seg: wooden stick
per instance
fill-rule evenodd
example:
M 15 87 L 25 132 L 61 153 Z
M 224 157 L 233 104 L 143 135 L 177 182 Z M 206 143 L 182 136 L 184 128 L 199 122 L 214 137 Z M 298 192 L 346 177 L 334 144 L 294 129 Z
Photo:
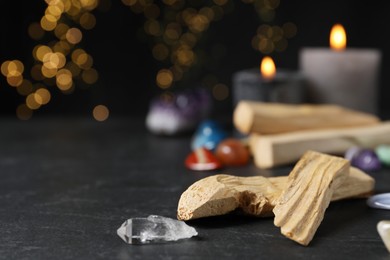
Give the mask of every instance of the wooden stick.
M 262 176 L 246 177 L 240 177 L 228 175 L 214 175 L 200 180 L 191 185 L 181 196 L 178 205 L 177 215 L 179 220 L 189 220 L 198 218 L 222 215 L 227 214 L 235 209 L 240 208 L 249 215 L 260 217 L 273 216 L 272 210 L 274 207 L 278 198 L 282 192 L 287 186 L 288 176 L 273 177 L 267 178 Z M 348 178 L 334 193 L 331 201 L 349 198 L 365 198 L 373 191 L 375 182 L 373 178 L 352 166 Z
M 250 133 L 269 134 L 273 134 L 297 131 L 311 129 L 321 129 L 340 128 L 358 126 L 371 125 L 378 124 L 380 120 L 376 116 L 369 114 L 348 109 L 334 105 L 296 105 L 242 101 L 237 106 L 234 112 L 233 118 L 234 124 L 239 131 L 246 134 Z
M 281 195 L 278 199 L 273 211 L 275 215 L 274 222 L 276 226 L 281 227 L 281 233 L 287 237 L 303 245 L 308 245 L 312 239 L 324 217 L 325 211 L 331 200 L 334 190 L 338 188 L 345 181 L 348 176 L 349 166 L 349 161 L 342 158 L 319 153 L 308 150 L 298 162 L 289 176 L 287 187 L 283 191 Z
M 359 146 L 367 148 L 374 148 L 380 144 L 390 144 L 390 121 L 385 123 L 372 126 L 348 128 L 344 129 L 339 129 L 316 131 L 306 131 L 274 135 L 260 135 L 252 134 L 249 138 L 249 146 L 254 158 L 255 165 L 261 168 L 270 168 L 276 166 L 295 162 L 308 150 L 314 150 L 325 153 L 336 154 L 342 155 L 346 150 L 352 146 Z

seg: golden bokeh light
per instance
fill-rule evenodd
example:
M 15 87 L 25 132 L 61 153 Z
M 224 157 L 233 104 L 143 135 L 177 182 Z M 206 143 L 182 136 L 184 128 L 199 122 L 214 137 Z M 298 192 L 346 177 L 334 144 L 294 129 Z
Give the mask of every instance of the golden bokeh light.
M 39 109 L 41 106 L 41 104 L 37 102 L 37 99 L 41 101 L 41 99 L 39 95 L 36 95 L 36 93 L 30 93 L 26 98 L 26 104 L 29 109 L 34 110 Z
M 98 4 L 98 0 L 79 0 L 80 3 L 82 8 L 89 11 L 94 9 L 96 8 Z
M 162 34 L 162 32 L 161 27 L 159 22 L 153 19 L 150 19 L 146 21 L 144 27 L 145 32 L 149 34 L 154 36 L 158 36 Z
M 8 85 L 13 86 L 11 87 L 16 87 L 20 86 L 23 82 L 23 76 L 24 66 L 22 62 L 18 60 L 13 60 L 11 61 L 4 61 L 1 66 L 1 72 L 6 78 Z
M 41 68 L 41 72 L 44 77 L 48 78 L 52 78 L 56 76 L 57 72 L 57 68 L 49 68 L 46 66 L 42 66 Z
M 102 105 L 98 105 L 96 106 L 95 106 L 92 113 L 95 120 L 102 122 L 103 121 L 107 120 L 109 116 L 109 110 L 106 106 Z
M 23 74 L 24 70 L 24 66 L 22 62 L 18 60 L 13 60 L 8 63 L 7 70 L 8 73 L 6 74 L 9 76 L 18 76 L 22 74 Z
M 54 53 L 47 53 L 43 58 L 43 65 L 49 69 L 59 69 L 65 66 L 66 62 L 66 58 L 65 57 L 62 53 L 58 52 Z
M 36 90 L 35 95 L 36 101 L 42 105 L 48 104 L 51 98 L 51 95 L 49 91 L 47 89 L 43 88 L 40 88 Z M 40 98 L 37 98 L 38 97 Z
M 21 120 L 27 120 L 31 118 L 33 113 L 31 109 L 25 104 L 22 104 L 18 106 L 16 110 L 16 116 Z
M 82 27 L 87 30 L 90 30 L 94 28 L 96 24 L 96 19 L 94 15 L 88 12 L 86 13 L 85 13 L 80 17 L 79 22 L 81 26 Z
M 180 65 L 187 66 L 191 66 L 192 64 L 195 60 L 195 55 L 193 51 L 191 49 L 184 45 L 184 46 L 179 48 L 176 53 L 177 57 L 177 60 Z
M 7 77 L 8 73 L 9 73 L 8 70 L 8 65 L 9 65 L 11 61 L 7 61 L 9 60 L 5 61 L 4 61 L 1 66 L 1 72 L 3 75 L 3 76 Z
M 54 30 L 54 33 L 58 39 L 64 39 L 66 38 L 66 34 L 69 29 L 69 26 L 68 25 L 64 23 L 59 23 L 61 24 L 58 24 Z
M 45 32 L 44 31 L 40 25 L 40 24 L 35 22 L 35 23 L 30 24 L 28 28 L 28 33 L 31 38 L 35 40 L 39 40 L 43 37 Z
M 62 14 L 63 10 L 62 8 L 61 10 L 61 6 L 57 5 L 50 5 L 46 8 L 45 13 L 47 15 L 51 15 L 53 16 L 58 20 Z
M 41 27 L 46 31 L 50 31 L 54 30 L 57 25 L 57 18 L 54 16 L 50 14 L 45 14 L 47 15 L 43 16 L 40 22 Z
M 80 74 L 81 70 L 81 69 L 78 65 L 71 61 L 69 62 L 65 65 L 65 68 L 69 70 L 74 77 L 78 76 Z
M 169 23 L 166 27 L 166 29 L 164 33 L 164 36 L 168 38 L 170 40 L 178 40 L 182 33 L 182 30 L 180 24 L 176 23 Z
M 66 41 L 61 40 L 54 44 L 53 49 L 54 52 L 59 52 L 65 54 L 63 55 L 68 55 L 71 49 L 71 48 L 70 44 Z
M 84 69 L 88 69 L 92 67 L 93 65 L 93 58 L 83 50 L 81 49 L 77 49 L 73 51 L 71 57 L 72 61 L 76 64 L 81 68 Z
M 23 76 L 21 75 L 11 75 L 7 76 L 7 82 L 10 86 L 15 87 L 17 87 L 21 85 L 23 81 Z
M 78 57 L 77 62 L 76 64 L 81 68 L 85 70 L 90 69 L 93 65 L 93 58 L 89 54 L 83 53 L 85 54 L 82 54 Z
M 70 28 L 66 33 L 66 38 L 68 42 L 72 44 L 76 44 L 80 42 L 82 39 L 82 32 L 77 28 Z
M 59 89 L 64 91 L 68 90 L 72 87 L 73 83 L 72 76 L 71 72 L 67 69 L 62 69 L 58 71 L 56 75 L 56 84 Z
M 171 71 L 167 69 L 161 69 L 157 74 L 156 78 L 156 82 L 159 87 L 163 89 L 169 88 L 172 84 L 173 82 L 173 75 Z
M 83 81 L 88 84 L 95 84 L 98 79 L 98 73 L 95 69 L 91 68 L 83 71 L 81 76 Z
M 34 48 L 33 53 L 34 57 L 38 60 L 42 62 L 45 55 L 52 52 L 51 48 L 45 45 L 39 45 L 38 47 Z

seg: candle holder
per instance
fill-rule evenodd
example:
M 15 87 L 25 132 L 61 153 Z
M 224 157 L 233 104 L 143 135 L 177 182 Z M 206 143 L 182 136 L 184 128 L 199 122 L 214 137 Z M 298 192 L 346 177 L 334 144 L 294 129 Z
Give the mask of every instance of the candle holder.
M 239 101 L 246 100 L 268 102 L 284 103 L 297 104 L 305 102 L 305 94 L 304 79 L 301 73 L 281 69 L 277 71 L 276 75 L 272 80 L 264 79 L 260 74 L 259 69 L 250 69 L 237 72 L 233 75 L 233 105 L 235 108 Z

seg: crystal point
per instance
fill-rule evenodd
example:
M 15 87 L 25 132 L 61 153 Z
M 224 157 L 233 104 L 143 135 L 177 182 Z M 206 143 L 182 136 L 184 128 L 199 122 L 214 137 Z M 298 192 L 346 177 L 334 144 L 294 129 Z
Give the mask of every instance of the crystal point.
M 152 215 L 146 218 L 134 218 L 126 220 L 122 225 L 118 228 L 117 233 L 126 243 L 131 244 L 140 244 L 154 242 L 158 242 L 175 241 L 181 239 L 188 238 L 198 235 L 197 231 L 182 221 L 177 220 L 160 216 Z

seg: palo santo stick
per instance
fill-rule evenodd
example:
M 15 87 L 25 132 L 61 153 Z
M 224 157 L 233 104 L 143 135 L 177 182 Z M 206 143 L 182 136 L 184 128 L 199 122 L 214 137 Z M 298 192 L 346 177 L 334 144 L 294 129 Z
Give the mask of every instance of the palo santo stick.
M 313 129 L 319 129 L 342 128 L 346 127 L 370 125 L 378 124 L 380 120 L 376 116 L 369 114 L 348 109 L 334 105 L 293 105 L 273 103 L 268 103 L 245 101 L 241 101 L 235 109 L 233 117 L 234 124 L 237 129 L 243 133 L 273 134 Z
M 346 150 L 352 146 L 360 146 L 368 148 L 374 148 L 380 144 L 390 144 L 390 121 L 385 123 L 372 126 L 359 127 L 340 129 L 295 132 L 276 135 L 258 135 L 254 134 L 249 137 L 249 146 L 253 156 L 256 166 L 260 168 L 270 168 L 276 166 L 295 162 L 308 150 L 314 150 L 325 153 L 336 154 L 343 154 Z
M 273 177 L 267 178 L 262 176 L 246 177 L 239 177 L 228 175 L 214 175 L 197 181 L 193 184 L 182 194 L 178 204 L 178 219 L 183 220 L 187 220 L 205 217 L 224 215 L 238 208 L 242 208 L 247 214 L 260 217 L 272 216 L 272 210 L 278 198 L 287 185 L 288 180 L 288 176 Z M 356 168 L 351 167 L 349 176 L 343 185 L 336 189 L 332 197 L 332 201 L 349 198 L 365 198 L 373 191 L 375 182 L 373 178 Z
M 298 162 L 289 176 L 287 187 L 283 191 L 281 195 L 278 199 L 273 211 L 275 215 L 274 222 L 276 226 L 281 227 L 281 233 L 287 237 L 303 245 L 308 245 L 312 239 L 317 229 L 322 221 L 326 210 L 331 200 L 334 190 L 338 188 L 347 179 L 349 170 L 349 161 L 342 158 L 319 153 L 308 150 Z

